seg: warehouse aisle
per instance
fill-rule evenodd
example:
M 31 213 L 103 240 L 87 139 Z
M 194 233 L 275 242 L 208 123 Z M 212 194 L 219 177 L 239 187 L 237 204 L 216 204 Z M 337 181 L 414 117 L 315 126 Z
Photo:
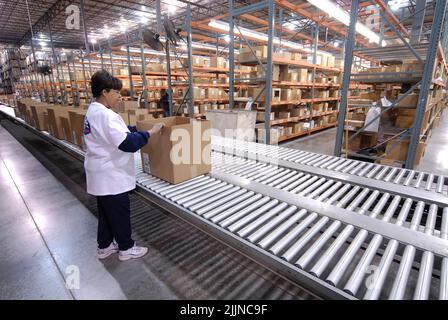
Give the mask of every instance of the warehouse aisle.
M 3 206 L 0 217 L 2 232 L 0 247 L 9 249 L 0 258 L 0 273 L 7 276 L 1 279 L 1 298 L 62 299 L 125 299 L 127 294 L 120 288 L 120 283 L 111 275 L 106 266 L 95 258 L 96 244 L 96 219 L 82 203 L 38 161 L 2 127 L 0 127 L 0 154 L 3 191 L 0 196 Z M 175 297 L 167 288 L 161 285 L 157 289 L 156 282 L 149 276 L 154 292 L 152 298 L 171 298 Z M 75 277 L 79 269 L 79 290 Z M 68 290 L 65 285 L 66 281 L 74 289 Z M 29 274 L 29 278 L 24 277 L 24 273 Z
M 423 157 L 420 164 L 414 169 L 433 173 L 435 174 L 448 175 L 448 113 L 445 109 L 441 117 L 439 126 L 437 128 L 433 129 L 432 136 L 429 140 Z
M 315 133 L 311 135 L 284 143 L 280 144 L 281 147 L 283 147 L 311 152 L 328 155 L 333 155 L 334 149 L 334 142 L 336 138 L 336 128 L 330 128 L 332 129 L 325 130 L 321 132 Z
M 149 254 L 142 259 L 121 263 L 113 256 L 101 262 L 95 258 L 97 224 L 95 199 L 85 194 L 85 180 L 82 163 L 25 129 L 8 121 L 2 121 L 0 128 L 0 156 L 4 164 L 0 174 L 10 173 L 9 184 L 1 184 L 0 205 L 0 225 L 6 229 L 0 238 L 0 246 L 8 248 L 7 254 L 0 257 L 0 274 L 8 274 L 7 278 L 0 278 L 0 299 L 8 298 L 103 299 L 313 299 L 308 293 L 191 226 L 145 201 L 135 194 L 131 194 L 133 234 L 138 243 L 149 246 Z M 68 266 L 78 266 L 80 271 L 80 289 L 66 290 L 64 281 L 74 272 Z M 34 266 L 40 277 L 25 285 L 20 269 L 33 271 Z M 14 185 L 17 200 L 22 207 L 21 214 L 27 222 L 28 230 L 16 216 L 20 206 L 6 199 L 15 199 L 10 194 Z M 21 246 L 31 247 L 25 241 L 33 242 L 33 250 L 20 250 Z M 15 257 L 16 261 L 9 263 Z
M 424 156 L 422 159 L 420 164 L 413 169 L 436 174 L 448 175 L 448 113 L 446 110 L 442 115 L 439 127 L 433 130 L 432 136 L 428 141 Z M 323 154 L 329 155 L 333 155 L 334 149 L 334 142 L 336 138 L 336 128 L 335 128 L 282 144 L 280 146 L 288 148 L 301 150 Z

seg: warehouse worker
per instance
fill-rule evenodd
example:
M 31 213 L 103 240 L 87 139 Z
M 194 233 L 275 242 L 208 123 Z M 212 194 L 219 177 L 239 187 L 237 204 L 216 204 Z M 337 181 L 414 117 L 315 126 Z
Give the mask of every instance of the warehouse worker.
M 137 246 L 131 237 L 130 208 L 130 202 L 128 192 L 135 188 L 135 174 L 134 153 L 147 144 L 149 137 L 161 131 L 163 124 L 157 124 L 150 131 L 138 132 L 135 127 L 127 127 L 121 117 L 114 111 L 121 99 L 120 92 L 122 85 L 120 80 L 112 76 L 105 69 L 95 73 L 91 79 L 91 86 L 92 94 L 95 99 L 90 105 L 85 116 L 84 133 L 86 152 L 84 165 L 85 167 L 88 193 L 97 197 L 98 213 L 98 258 L 103 259 L 114 253 L 119 252 L 118 258 L 122 261 L 142 257 L 147 253 L 148 248 Z
M 170 116 L 169 111 L 169 96 L 167 90 L 163 89 L 161 91 L 161 97 L 158 102 L 158 107 L 159 109 L 163 109 L 164 115 L 164 117 L 168 117 Z

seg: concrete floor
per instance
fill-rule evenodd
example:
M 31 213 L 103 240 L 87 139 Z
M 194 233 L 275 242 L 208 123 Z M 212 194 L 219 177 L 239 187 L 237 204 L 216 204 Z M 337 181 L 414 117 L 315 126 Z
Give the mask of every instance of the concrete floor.
M 448 113 L 446 109 L 441 118 L 439 127 L 433 130 L 432 136 L 428 141 L 424 156 L 423 157 L 420 164 L 413 169 L 436 174 L 448 175 L 448 147 Z M 336 128 L 332 128 L 318 133 L 291 141 L 283 143 L 280 146 L 293 149 L 297 149 L 312 152 L 329 155 L 333 155 L 334 149 L 334 142 L 336 138 Z
M 444 175 L 448 175 L 448 113 L 445 109 L 441 117 L 439 127 L 433 130 L 432 135 L 429 139 L 424 155 L 421 162 L 415 169 L 421 171 Z
M 336 128 L 332 128 L 320 132 L 314 133 L 310 135 L 280 144 L 280 146 L 288 148 L 295 149 L 328 155 L 333 155 L 334 149 L 334 143 L 336 139 Z
M 2 250 L 0 257 L 0 299 L 314 299 L 308 293 L 172 215 L 159 209 L 135 194 L 131 194 L 133 237 L 139 243 L 149 247 L 149 254 L 142 259 L 119 263 L 116 254 L 100 262 L 96 257 L 96 232 L 97 224 L 95 199 L 85 193 L 85 177 L 82 163 L 22 127 L 2 119 L 0 129 L 0 246 Z M 73 281 L 76 269 L 79 269 L 79 288 L 67 288 L 66 283 L 77 285 Z

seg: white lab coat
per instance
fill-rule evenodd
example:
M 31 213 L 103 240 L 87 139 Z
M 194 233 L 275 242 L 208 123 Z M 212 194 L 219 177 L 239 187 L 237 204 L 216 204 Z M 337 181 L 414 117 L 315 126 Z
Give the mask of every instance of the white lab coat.
M 119 115 L 98 102 L 92 102 L 89 107 L 85 117 L 84 130 L 84 135 L 86 150 L 84 165 L 86 174 L 87 186 L 87 193 L 97 196 L 110 195 L 115 195 L 135 189 L 135 173 L 134 154 L 121 151 L 117 148 L 125 139 L 129 130 L 127 126 Z

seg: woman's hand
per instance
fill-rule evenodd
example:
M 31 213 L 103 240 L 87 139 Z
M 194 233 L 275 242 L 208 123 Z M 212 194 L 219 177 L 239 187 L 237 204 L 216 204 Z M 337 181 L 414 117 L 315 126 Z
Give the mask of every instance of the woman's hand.
M 161 132 L 161 131 L 164 126 L 164 124 L 162 123 L 156 123 L 148 132 L 150 135 L 151 137 L 154 134 Z

